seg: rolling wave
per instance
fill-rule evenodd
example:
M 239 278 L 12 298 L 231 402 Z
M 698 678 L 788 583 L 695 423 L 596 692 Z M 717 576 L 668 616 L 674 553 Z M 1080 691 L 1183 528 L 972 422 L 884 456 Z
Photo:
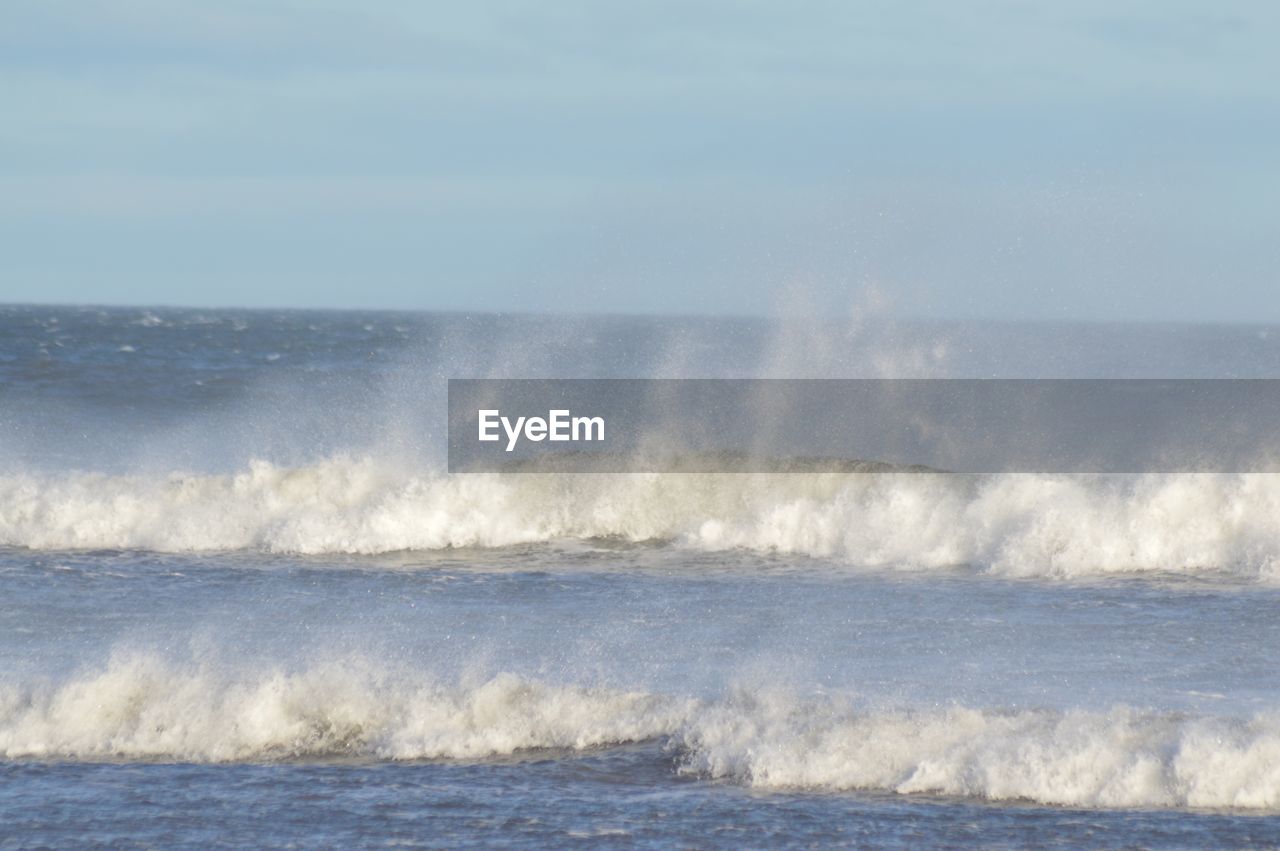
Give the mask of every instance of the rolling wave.
M 374 460 L 335 457 L 307 467 L 285 468 L 258 461 L 239 473 L 223 475 L 10 474 L 0 477 L 0 545 L 38 549 L 136 549 L 168 552 L 248 549 L 284 553 L 375 553 L 610 538 L 628 541 L 656 541 L 703 551 L 743 550 L 811 556 L 864 566 L 942 567 L 971 564 L 1002 575 L 1066 577 L 1133 572 L 1222 572 L 1250 579 L 1280 578 L 1280 476 L 1183 474 L 1122 477 L 1019 475 L 972 477 L 927 473 L 612 474 L 462 475 L 410 471 Z
M 547 683 L 506 674 L 470 682 L 439 683 L 423 676 L 386 671 L 357 659 L 290 672 L 267 670 L 229 675 L 198 666 L 183 667 L 144 654 L 115 656 L 104 669 L 87 671 L 57 684 L 0 686 L 0 753 L 4 758 L 139 759 L 232 762 L 332 757 L 393 760 L 489 758 L 535 749 L 585 749 L 661 739 L 680 773 L 769 789 L 878 790 L 1097 807 L 1226 807 L 1273 810 L 1280 807 L 1280 717 L 1272 713 L 1245 719 L 1146 712 L 1120 706 L 1107 711 L 999 710 L 959 707 L 923 710 L 862 710 L 845 699 L 743 690 L 709 701 L 603 688 Z

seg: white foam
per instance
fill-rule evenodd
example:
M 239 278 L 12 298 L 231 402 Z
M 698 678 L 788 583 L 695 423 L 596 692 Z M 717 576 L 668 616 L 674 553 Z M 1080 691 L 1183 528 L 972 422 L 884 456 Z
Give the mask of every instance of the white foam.
M 41 549 L 108 548 L 168 551 L 249 549 L 303 553 L 372 553 L 457 547 L 495 547 L 531 542 L 608 537 L 636 541 L 662 541 L 708 551 L 736 549 L 824 557 L 858 565 L 928 567 L 973 564 L 1001 574 L 1064 577 L 1139 571 L 1228 571 L 1251 579 L 1280 576 L 1280 475 L 1172 475 L 1089 478 L 1025 474 L 980 478 L 922 474 L 791 473 L 786 474 L 450 475 L 406 470 L 369 460 L 338 457 L 295 470 L 257 461 L 236 475 L 181 475 L 23 474 L 0 476 L 0 544 Z
M 839 697 L 819 699 L 780 692 L 741 691 L 710 701 L 580 685 L 547 683 L 504 674 L 471 682 L 440 683 L 427 676 L 383 670 L 363 659 L 293 671 L 229 671 L 167 663 L 146 654 L 117 656 L 105 667 L 54 684 L 0 686 L 0 756 L 8 758 L 155 759 L 225 762 L 323 757 L 472 759 L 511 754 L 535 748 L 580 749 L 660 739 L 678 756 L 678 771 L 695 776 L 724 779 L 763 789 L 864 790 L 938 794 L 1095 807 L 1219 807 L 1280 810 L 1280 716 L 1269 712 L 1246 719 L 1189 716 L 1116 707 L 1108 711 L 992 710 L 958 707 L 924 710 L 867 710 Z
M 1025 799 L 1042 803 L 1099 807 L 1207 807 L 1280 808 L 1280 718 L 1273 714 L 1246 720 L 1190 718 L 1118 707 L 1108 712 L 990 711 L 962 708 L 917 712 L 859 713 L 832 703 L 800 704 L 786 698 L 746 696 L 703 712 L 684 733 L 685 771 L 735 780 L 767 789 L 879 790 L 978 797 L 993 800 Z
M 107 758 L 160 758 L 199 761 L 236 761 L 325 756 L 359 756 L 390 759 L 490 757 L 533 748 L 583 749 L 609 743 L 645 740 L 668 732 L 680 716 L 678 707 L 646 694 L 594 688 L 543 684 L 506 675 L 471 684 L 441 685 L 428 677 L 396 676 L 362 660 L 322 666 L 296 673 L 269 670 L 236 677 L 199 667 L 182 669 L 143 655 L 117 657 L 104 669 L 52 686 L 0 688 L 0 754 L 7 758 L 34 757 Z

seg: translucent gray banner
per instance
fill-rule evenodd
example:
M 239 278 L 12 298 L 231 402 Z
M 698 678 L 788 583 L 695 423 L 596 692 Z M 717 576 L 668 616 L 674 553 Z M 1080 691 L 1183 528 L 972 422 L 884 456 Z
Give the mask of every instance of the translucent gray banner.
M 1266 379 L 900 379 L 786 379 L 450 379 L 449 384 L 449 468 L 451 472 L 761 472 L 823 470 L 883 470 L 1011 473 L 1280 472 L 1280 380 Z

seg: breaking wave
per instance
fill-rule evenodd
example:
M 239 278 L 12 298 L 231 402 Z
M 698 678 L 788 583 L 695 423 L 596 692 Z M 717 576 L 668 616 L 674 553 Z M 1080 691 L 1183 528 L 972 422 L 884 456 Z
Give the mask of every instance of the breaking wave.
M 536 748 L 582 749 L 612 743 L 650 739 L 671 730 L 679 713 L 655 696 L 602 689 L 546 685 L 504 674 L 476 684 L 441 685 L 429 678 L 396 676 L 361 659 L 321 666 L 297 673 L 274 671 L 239 679 L 199 666 L 185 670 L 146 654 L 114 657 L 105 669 L 52 687 L 0 687 L 0 754 L 6 757 L 157 758 L 212 762 L 340 756 L 359 756 L 384 759 L 483 758 Z
M 803 704 L 789 698 L 749 696 L 705 709 L 681 734 L 686 752 L 685 771 L 770 789 L 883 790 L 905 794 L 926 793 L 1086 807 L 1229 807 L 1273 809 L 1280 805 L 1280 717 L 1270 713 L 1247 719 L 1199 718 L 1116 707 L 1107 712 L 1030 710 L 995 711 L 956 707 L 943 710 L 856 713 L 835 703 Z
M 1273 809 L 1280 807 L 1280 717 L 1267 713 L 1247 719 L 1189 716 L 1116 707 L 1108 711 L 992 710 L 959 707 L 927 710 L 859 710 L 851 701 L 742 690 L 711 701 L 592 687 L 550 684 L 506 674 L 470 683 L 442 684 L 423 677 L 386 672 L 356 660 L 289 673 L 274 671 L 230 676 L 197 666 L 185 668 L 145 655 L 118 655 L 106 667 L 48 686 L 0 686 L 0 754 L 5 758 L 151 759 L 227 762 L 333 757 L 380 759 L 478 759 L 547 748 L 579 750 L 632 742 L 663 741 L 681 773 L 768 789 L 875 790 L 1101 807 L 1222 807 Z
M 374 553 L 607 538 L 659 542 L 708 551 L 745 550 L 822 557 L 857 565 L 931 567 L 974 565 L 1005 575 L 1069 577 L 1121 572 L 1224 572 L 1256 580 L 1280 577 L 1280 476 L 1191 474 L 1112 477 L 1017 475 L 974 477 L 924 473 L 609 474 L 461 475 L 410 472 L 377 461 L 337 457 L 301 469 L 256 462 L 240 473 L 224 475 L 17 474 L 0 477 L 0 545 L 37 549 L 254 550 L 288 553 Z

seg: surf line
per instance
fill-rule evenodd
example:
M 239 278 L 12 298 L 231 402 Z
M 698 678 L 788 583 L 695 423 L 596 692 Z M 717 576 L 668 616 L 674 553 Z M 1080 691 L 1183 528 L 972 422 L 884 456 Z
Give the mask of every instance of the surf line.
M 502 437 L 498 430 L 504 431 L 507 439 L 505 451 L 512 452 L 522 437 L 530 441 L 539 442 L 545 439 L 558 442 L 587 442 L 604 440 L 604 418 L 597 416 L 592 417 L 574 416 L 566 409 L 550 409 L 547 416 L 518 417 L 513 421 L 508 417 L 502 416 L 499 409 L 480 409 L 478 413 L 478 440 L 484 442 L 499 441 Z

